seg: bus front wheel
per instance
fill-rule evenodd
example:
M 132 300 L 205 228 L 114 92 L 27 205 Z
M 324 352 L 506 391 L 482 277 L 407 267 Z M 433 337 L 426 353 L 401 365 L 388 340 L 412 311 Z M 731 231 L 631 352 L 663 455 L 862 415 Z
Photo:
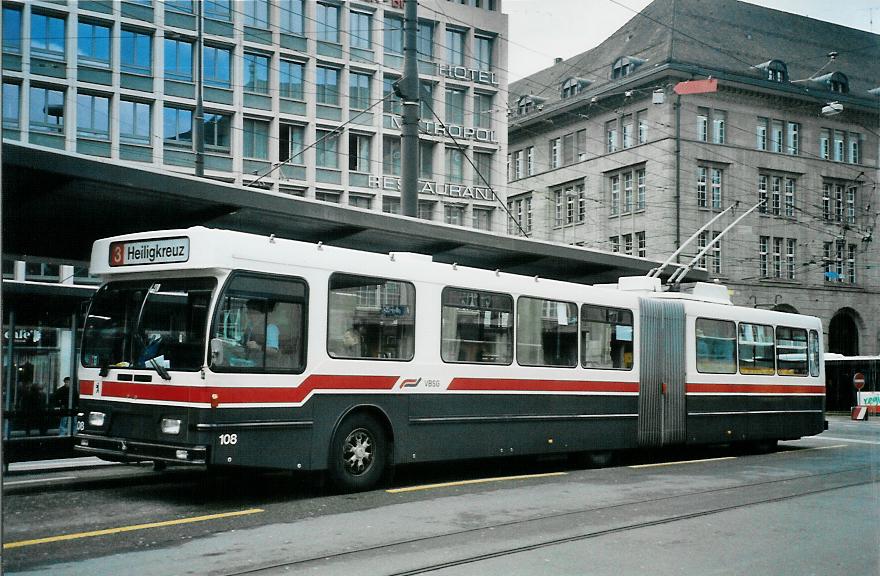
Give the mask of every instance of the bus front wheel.
M 329 476 L 333 486 L 344 492 L 353 492 L 367 490 L 375 486 L 385 474 L 388 461 L 388 444 L 384 429 L 375 419 L 366 414 L 355 414 L 346 418 L 338 427 L 332 438 L 330 449 Z

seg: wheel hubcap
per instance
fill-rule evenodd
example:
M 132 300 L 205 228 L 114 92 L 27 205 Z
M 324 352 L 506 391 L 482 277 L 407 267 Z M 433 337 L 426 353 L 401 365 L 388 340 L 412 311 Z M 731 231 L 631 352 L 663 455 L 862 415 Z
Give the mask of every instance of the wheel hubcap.
M 364 429 L 356 429 L 347 436 L 343 445 L 343 460 L 346 471 L 351 474 L 356 476 L 361 475 L 368 471 L 373 464 L 374 456 L 374 442 L 369 432 Z

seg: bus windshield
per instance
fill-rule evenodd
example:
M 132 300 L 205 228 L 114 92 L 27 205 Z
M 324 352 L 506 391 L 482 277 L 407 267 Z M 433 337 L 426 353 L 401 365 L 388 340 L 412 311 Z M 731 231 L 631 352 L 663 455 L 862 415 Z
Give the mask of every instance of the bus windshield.
M 103 286 L 94 296 L 85 322 L 82 350 L 83 367 L 100 368 L 154 369 L 163 374 L 166 370 L 195 371 L 204 365 L 209 304 L 217 281 L 212 278 L 171 279 L 111 282 Z

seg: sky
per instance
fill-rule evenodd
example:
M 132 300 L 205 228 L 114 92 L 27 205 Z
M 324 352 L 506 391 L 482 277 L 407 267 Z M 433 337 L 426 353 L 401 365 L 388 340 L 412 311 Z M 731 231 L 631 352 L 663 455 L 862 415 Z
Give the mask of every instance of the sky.
M 509 82 L 516 80 L 550 66 L 557 56 L 566 59 L 592 48 L 600 43 L 647 5 L 652 0 L 502 0 L 502 10 L 509 15 Z M 745 0 L 750 3 L 864 30 L 880 33 L 880 0 Z

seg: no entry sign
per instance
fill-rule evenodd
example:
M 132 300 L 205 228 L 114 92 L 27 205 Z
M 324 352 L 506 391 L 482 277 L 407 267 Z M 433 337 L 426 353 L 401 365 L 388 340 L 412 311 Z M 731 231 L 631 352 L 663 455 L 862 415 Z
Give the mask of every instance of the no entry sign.
M 857 391 L 861 391 L 865 384 L 865 376 L 862 372 L 858 372 L 853 375 L 853 384 Z

